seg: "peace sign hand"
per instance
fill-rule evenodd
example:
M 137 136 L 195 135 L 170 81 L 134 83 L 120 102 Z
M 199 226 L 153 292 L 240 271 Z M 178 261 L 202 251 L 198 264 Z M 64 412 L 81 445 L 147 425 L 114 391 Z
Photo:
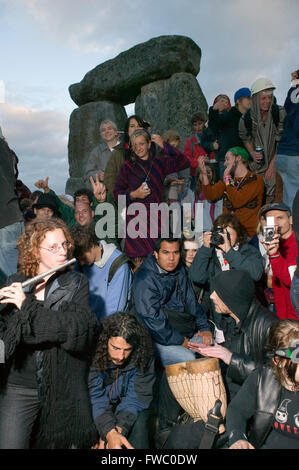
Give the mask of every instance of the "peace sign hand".
M 91 175 L 89 179 L 92 187 L 93 193 L 95 197 L 98 202 L 104 202 L 106 198 L 106 187 L 99 179 L 99 177 L 97 173 L 95 176 L 95 181 Z

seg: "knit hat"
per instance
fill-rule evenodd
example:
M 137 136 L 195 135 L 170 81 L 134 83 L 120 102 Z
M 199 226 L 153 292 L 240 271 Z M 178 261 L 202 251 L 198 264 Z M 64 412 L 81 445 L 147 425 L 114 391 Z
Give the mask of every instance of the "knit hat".
M 39 196 L 37 202 L 32 206 L 33 210 L 34 208 L 39 209 L 46 207 L 51 209 L 56 217 L 59 214 L 58 207 L 54 198 L 52 195 L 43 193 Z
M 237 156 L 239 155 L 241 156 L 243 161 L 247 162 L 249 158 L 249 153 L 242 147 L 237 146 L 232 148 L 231 148 L 227 151 L 230 152 Z
M 234 96 L 234 99 L 235 103 L 236 103 L 238 99 L 245 97 L 251 97 L 251 92 L 249 88 L 243 87 L 245 88 L 239 88 L 241 89 L 237 90 Z
M 248 312 L 250 306 L 254 298 L 255 292 L 255 287 L 254 282 L 250 276 L 246 271 L 231 269 L 232 270 L 222 271 L 211 280 L 211 292 L 215 291 L 228 308 L 237 316 L 240 321 L 244 320 Z
M 260 217 L 264 217 L 267 212 L 274 210 L 282 211 L 287 212 L 291 215 L 291 210 L 287 205 L 282 202 L 278 203 L 272 203 L 265 206 L 260 213 Z

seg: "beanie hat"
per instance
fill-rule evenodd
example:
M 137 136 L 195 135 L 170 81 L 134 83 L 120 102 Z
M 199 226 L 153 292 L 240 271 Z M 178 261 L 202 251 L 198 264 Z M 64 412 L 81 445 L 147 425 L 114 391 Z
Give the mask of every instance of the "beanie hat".
M 231 148 L 227 151 L 230 152 L 237 156 L 239 155 L 241 156 L 243 161 L 247 162 L 249 158 L 249 153 L 243 147 L 239 147 L 238 146 Z
M 58 207 L 56 202 L 53 196 L 49 194 L 42 193 L 38 198 L 37 202 L 31 207 L 33 208 L 40 209 L 46 207 L 51 209 L 52 211 L 53 209 L 54 216 L 58 216 L 59 214 Z
M 246 271 L 231 269 L 232 270 L 222 271 L 211 280 L 211 292 L 215 291 L 228 308 L 237 316 L 240 321 L 244 321 L 255 295 L 255 287 L 254 282 L 250 276 Z
M 251 97 L 251 92 L 249 88 L 243 87 L 245 88 L 239 88 L 241 89 L 237 90 L 234 96 L 234 99 L 235 103 L 236 103 L 238 99 L 245 97 Z

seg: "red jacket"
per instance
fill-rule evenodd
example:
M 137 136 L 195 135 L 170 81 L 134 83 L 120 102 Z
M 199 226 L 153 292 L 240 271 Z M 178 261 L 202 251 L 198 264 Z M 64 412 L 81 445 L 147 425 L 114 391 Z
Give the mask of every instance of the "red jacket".
M 288 268 L 291 266 L 296 266 L 297 246 L 294 231 L 286 240 L 281 239 L 279 249 L 280 256 L 270 259 L 272 270 L 273 272 L 272 285 L 274 293 L 274 298 L 276 310 L 276 315 L 281 319 L 294 319 L 299 320 L 291 301 L 290 294 L 290 289 L 292 281 Z
M 187 139 L 184 150 L 184 153 L 188 158 L 190 162 L 190 174 L 191 176 L 195 176 L 196 172 L 196 168 L 198 167 L 198 157 L 201 156 L 205 156 L 208 154 L 207 153 L 201 145 L 195 135 L 192 135 L 192 137 L 188 139 Z

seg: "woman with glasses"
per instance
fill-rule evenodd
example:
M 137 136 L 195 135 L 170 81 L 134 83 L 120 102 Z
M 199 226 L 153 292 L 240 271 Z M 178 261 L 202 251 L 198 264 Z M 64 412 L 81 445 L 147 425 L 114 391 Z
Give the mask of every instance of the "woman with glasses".
M 96 318 L 90 311 L 88 305 L 89 289 L 87 279 L 80 273 L 64 268 L 51 274 L 46 274 L 50 270 L 61 265 L 71 257 L 73 249 L 73 241 L 65 224 L 59 218 L 28 223 L 18 242 L 19 258 L 19 272 L 8 279 L 8 285 L 0 290 L 0 356 L 1 367 L 0 410 L 0 448 L 28 449 L 32 447 L 43 448 L 80 448 L 91 447 L 97 440 L 97 433 L 92 421 L 86 377 L 88 372 L 89 359 L 97 339 L 98 325 Z M 44 272 L 45 277 L 36 284 L 22 289 L 22 282 Z

